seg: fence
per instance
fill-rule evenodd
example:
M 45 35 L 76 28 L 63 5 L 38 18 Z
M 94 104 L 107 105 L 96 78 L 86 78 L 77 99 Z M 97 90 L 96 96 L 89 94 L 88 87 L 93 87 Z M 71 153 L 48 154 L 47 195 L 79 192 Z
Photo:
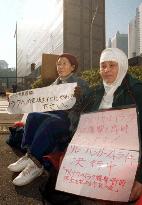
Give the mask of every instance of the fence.
M 36 80 L 35 78 L 23 77 L 0 77 L 0 91 L 1 93 L 7 91 L 13 92 L 14 90 L 19 91 L 29 89 L 31 89 L 31 84 Z

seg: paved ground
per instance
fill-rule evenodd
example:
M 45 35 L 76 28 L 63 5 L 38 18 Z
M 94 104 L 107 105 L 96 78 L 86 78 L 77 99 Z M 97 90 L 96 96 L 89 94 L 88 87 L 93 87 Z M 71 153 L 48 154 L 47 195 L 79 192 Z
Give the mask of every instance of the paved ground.
M 0 205 L 42 205 L 41 197 L 38 189 L 41 184 L 43 184 L 44 181 L 47 180 L 47 176 L 45 175 L 42 176 L 36 179 L 35 181 L 28 185 L 21 187 L 17 187 L 12 184 L 12 179 L 17 175 L 15 174 L 14 174 L 7 169 L 7 166 L 17 160 L 21 154 L 20 152 L 15 152 L 5 143 L 6 137 L 6 135 L 0 135 Z
M 0 113 L 6 113 L 7 112 L 8 102 L 5 97 L 1 97 L 0 95 Z

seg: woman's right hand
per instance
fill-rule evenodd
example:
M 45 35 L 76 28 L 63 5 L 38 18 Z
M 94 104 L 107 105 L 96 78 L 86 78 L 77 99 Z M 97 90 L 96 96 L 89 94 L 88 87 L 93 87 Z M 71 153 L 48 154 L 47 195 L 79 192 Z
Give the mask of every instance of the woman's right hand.
M 76 97 L 76 99 L 80 98 L 82 94 L 82 91 L 80 86 L 76 86 L 74 90 L 74 97 Z
M 141 197 L 139 196 L 142 196 L 142 184 L 140 182 L 136 181 L 135 181 L 133 185 L 130 197 L 130 199 L 128 200 L 133 201 L 137 200 Z

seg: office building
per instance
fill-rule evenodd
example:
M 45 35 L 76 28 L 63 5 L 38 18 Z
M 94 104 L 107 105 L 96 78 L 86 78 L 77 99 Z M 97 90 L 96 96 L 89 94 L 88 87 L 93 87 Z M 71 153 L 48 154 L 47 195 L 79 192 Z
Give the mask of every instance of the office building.
M 128 34 L 121 34 L 118 30 L 116 34 L 111 40 L 111 44 L 109 39 L 109 46 L 110 44 L 112 48 L 113 46 L 115 49 L 115 47 L 120 49 L 123 50 L 126 55 L 128 55 Z
M 136 20 L 137 28 L 136 26 L 137 30 L 136 33 L 137 31 L 137 40 L 136 44 L 137 42 L 136 47 L 137 55 L 141 55 L 142 53 L 142 2 L 136 10 Z
M 79 71 L 81 70 L 90 69 L 90 53 L 92 53 L 92 67 L 95 68 L 99 63 L 99 57 L 101 52 L 105 47 L 105 0 L 47 0 L 40 2 L 39 9 L 41 10 L 40 6 L 42 6 L 43 12 L 43 19 L 41 15 L 42 14 L 38 14 L 36 8 L 34 11 L 39 18 L 34 20 L 30 21 L 25 18 L 17 24 L 17 76 L 21 77 L 29 75 L 31 71 L 31 64 L 35 63 L 35 69 L 41 65 L 43 53 L 52 54 L 60 54 L 64 52 L 69 52 L 77 56 L 80 65 L 79 67 Z M 95 13 L 95 17 L 93 23 L 91 23 Z M 92 36 L 90 35 L 91 29 L 92 24 Z M 90 42 L 92 42 L 92 51 L 91 49 Z
M 142 55 L 142 2 L 136 10 L 136 16 L 131 20 L 129 24 L 128 37 L 128 58 L 133 58 L 133 57 Z
M 131 20 L 128 26 L 128 58 L 132 58 L 136 56 L 136 20 L 135 18 Z

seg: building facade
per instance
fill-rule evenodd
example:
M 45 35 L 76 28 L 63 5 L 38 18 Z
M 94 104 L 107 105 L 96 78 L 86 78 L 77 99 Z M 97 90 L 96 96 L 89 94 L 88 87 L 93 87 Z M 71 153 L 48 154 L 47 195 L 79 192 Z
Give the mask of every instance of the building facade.
M 128 58 L 133 58 L 133 57 L 142 55 L 142 2 L 136 10 L 136 16 L 131 20 L 129 24 L 128 37 Z
M 142 53 L 142 2 L 137 9 L 136 12 L 136 16 L 137 30 L 137 40 L 138 38 L 137 45 L 137 55 L 141 55 Z
M 44 17 L 42 22 L 27 21 L 23 20 L 17 24 L 17 76 L 19 77 L 29 75 L 31 71 L 31 64 L 34 63 L 36 68 L 40 66 L 42 61 L 42 54 L 45 53 L 50 54 L 54 54 L 58 55 L 64 52 L 69 52 L 77 56 L 79 63 L 79 71 L 90 69 L 90 54 L 92 54 L 92 65 L 94 69 L 99 63 L 99 57 L 101 52 L 105 47 L 105 1 L 103 0 L 52 0 L 54 11 L 51 12 L 51 0 L 46 0 L 45 3 L 50 1 L 50 6 L 44 5 L 43 9 Z M 94 14 L 95 16 L 93 23 L 91 24 Z M 91 29 L 92 24 L 92 36 L 90 35 Z M 44 6 L 47 9 L 44 12 Z M 47 13 L 47 19 L 45 17 Z
M 128 57 L 128 34 L 121 34 L 118 30 L 116 34 L 111 40 L 111 44 L 110 41 L 109 39 L 109 47 L 111 45 L 111 47 L 118 48 L 124 51 L 124 52 Z
M 136 20 L 135 18 L 131 20 L 128 26 L 128 58 L 132 58 L 136 56 Z

